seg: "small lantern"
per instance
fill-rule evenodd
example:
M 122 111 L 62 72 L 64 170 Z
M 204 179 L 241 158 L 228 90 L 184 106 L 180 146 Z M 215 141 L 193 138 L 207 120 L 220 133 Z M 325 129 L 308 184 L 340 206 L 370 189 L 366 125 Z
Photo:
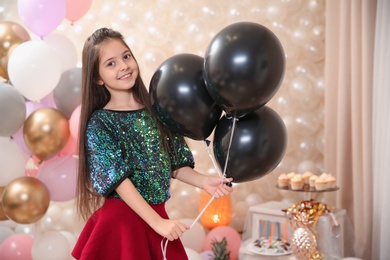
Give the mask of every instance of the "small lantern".
M 219 198 L 215 198 L 208 206 L 204 212 L 200 219 L 204 227 L 208 229 L 212 229 L 219 226 L 225 226 L 229 225 L 231 219 L 232 209 L 232 203 L 231 199 L 230 194 L 224 196 Z M 202 190 L 200 196 L 199 211 L 201 212 L 207 204 L 210 201 L 211 197 L 206 191 Z

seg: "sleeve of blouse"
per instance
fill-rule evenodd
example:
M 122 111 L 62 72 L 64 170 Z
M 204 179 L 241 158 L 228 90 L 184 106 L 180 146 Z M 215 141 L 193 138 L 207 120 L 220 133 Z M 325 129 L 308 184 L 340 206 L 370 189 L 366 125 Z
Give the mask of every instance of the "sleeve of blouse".
M 130 175 L 131 171 L 130 167 L 124 163 L 121 146 L 117 140 L 113 132 L 105 125 L 103 121 L 96 117 L 92 117 L 88 124 L 86 132 L 86 147 L 91 179 L 94 189 L 101 195 L 107 197 L 111 194 L 120 183 Z
M 181 135 L 177 134 L 173 134 L 173 151 L 171 159 L 172 165 L 172 171 L 173 171 L 182 167 L 187 166 L 193 168 L 195 167 L 194 158 L 192 153 L 187 144 L 185 140 Z

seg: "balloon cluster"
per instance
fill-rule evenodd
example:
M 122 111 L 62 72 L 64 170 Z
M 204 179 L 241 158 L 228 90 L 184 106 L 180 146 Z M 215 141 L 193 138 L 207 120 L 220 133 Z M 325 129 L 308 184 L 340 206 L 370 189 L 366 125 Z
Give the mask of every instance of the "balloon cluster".
M 81 69 L 76 67 L 78 57 L 76 47 L 66 36 L 52 32 L 65 18 L 73 24 L 81 18 L 90 7 L 92 0 L 81 1 L 73 0 L 18 0 L 17 8 L 25 28 L 18 23 L 10 21 L 0 21 L 0 77 L 5 81 L 0 83 L 0 162 L 2 169 L 0 176 L 0 220 L 4 223 L 0 228 L 0 254 L 2 259 L 66 259 L 76 239 L 75 235 L 83 225 L 77 217 L 73 204 L 76 193 L 76 175 L 77 171 L 76 144 L 79 115 L 81 80 Z M 59 202 L 71 202 L 62 209 L 54 203 Z M 27 29 L 34 35 L 40 39 L 33 39 Z M 67 230 L 60 233 L 53 230 Z
M 285 61 L 283 48 L 277 37 L 266 27 L 257 23 L 249 22 L 239 22 L 230 25 L 223 29 L 214 36 L 207 49 L 204 58 L 191 54 L 178 54 L 164 61 L 156 70 L 152 77 L 149 92 L 153 107 L 160 121 L 172 130 L 185 136 L 197 140 L 206 140 L 215 128 L 213 144 L 214 154 L 224 177 L 233 177 L 234 182 L 243 182 L 257 179 L 271 172 L 281 161 L 287 145 L 286 129 L 282 120 L 276 112 L 265 105 L 274 96 L 281 84 L 285 69 Z
M 252 21 L 265 25 L 275 33 L 283 45 L 286 61 L 286 70 L 281 87 L 266 105 L 277 111 L 282 118 L 288 131 L 288 145 L 283 159 L 271 173 L 257 180 L 237 184 L 232 195 L 232 213 L 230 226 L 242 232 L 249 207 L 271 200 L 282 200 L 291 204 L 302 199 L 301 194 L 274 189 L 278 173 L 290 171 L 302 172 L 307 171 L 323 172 L 324 120 L 323 107 L 325 84 L 323 72 L 325 36 L 325 0 L 259 1 L 254 0 L 240 1 L 189 1 L 170 0 L 148 1 L 125 0 L 117 2 L 106 0 L 94 2 L 83 19 L 71 18 L 67 15 L 79 16 L 85 13 L 91 1 L 66 0 L 66 12 L 64 21 L 52 32 L 45 35 L 39 33 L 33 22 L 41 20 L 45 30 L 58 23 L 57 17 L 51 17 L 50 13 L 59 13 L 63 5 L 59 4 L 42 14 L 35 6 L 41 4 L 45 5 L 63 0 L 30 0 L 31 5 L 27 16 L 21 17 L 17 6 L 28 1 L 0 1 L 0 79 L 6 82 L 0 85 L 0 195 L 10 182 L 23 176 L 36 177 L 48 188 L 51 201 L 48 209 L 38 222 L 30 224 L 19 224 L 8 218 L 0 206 L 0 255 L 8 259 L 25 259 L 33 253 L 35 259 L 68 259 L 70 250 L 82 226 L 78 221 L 73 200 L 68 200 L 74 191 L 75 163 L 77 159 L 70 155 L 76 154 L 75 142 L 77 135 L 79 107 L 74 108 L 80 95 L 78 81 L 81 74 L 74 68 L 85 39 L 94 28 L 108 26 L 119 30 L 126 36 L 126 40 L 137 55 L 144 79 L 149 80 L 157 67 L 167 58 L 179 53 L 195 53 L 203 58 L 207 45 L 220 29 L 235 22 Z M 46 107 L 57 109 L 69 120 L 70 135 L 64 148 L 51 158 L 43 161 L 35 156 L 26 145 L 23 133 L 24 122 L 34 111 Z M 195 218 L 199 212 L 199 190 L 174 180 L 171 187 L 172 197 L 167 203 L 167 211 L 172 218 Z M 216 174 L 216 169 L 211 162 L 203 141 L 187 140 L 196 160 L 196 169 L 208 174 Z M 39 70 L 33 72 L 34 59 L 17 53 L 18 45 L 30 43 L 31 39 L 47 45 L 29 45 L 29 55 L 39 51 Z M 9 60 L 15 53 L 13 71 L 18 73 L 12 80 L 8 74 Z M 203 234 L 199 238 L 191 233 L 190 243 L 201 243 Z M 239 131 L 243 119 L 238 114 L 234 132 Z M 60 130 L 53 117 L 48 124 L 53 129 Z M 54 61 L 52 66 L 46 66 L 60 57 L 62 73 L 58 73 L 58 61 Z M 47 83 L 49 79 L 58 83 L 55 88 Z M 14 211 L 19 217 L 23 217 L 23 211 Z M 208 133 L 199 131 L 201 140 Z M 33 191 L 25 182 L 25 191 Z M 227 123 L 234 123 L 225 116 Z M 204 259 L 208 259 L 209 253 L 205 253 Z M 50 117 L 52 110 L 44 117 Z M 231 153 L 228 161 L 233 161 Z M 207 138 L 212 140 L 213 133 Z

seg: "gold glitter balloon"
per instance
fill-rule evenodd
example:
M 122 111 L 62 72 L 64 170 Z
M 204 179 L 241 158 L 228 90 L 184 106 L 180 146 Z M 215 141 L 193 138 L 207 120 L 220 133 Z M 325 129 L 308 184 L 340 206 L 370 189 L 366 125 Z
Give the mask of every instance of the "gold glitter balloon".
M 2 205 L 2 195 L 5 188 L 6 187 L 0 187 L 0 221 L 3 220 L 7 220 L 8 218 L 4 212 Z
M 38 221 L 47 211 L 50 201 L 49 192 L 45 185 L 39 180 L 33 177 L 20 177 L 10 182 L 4 189 L 2 197 L 2 204 L 5 214 L 12 220 L 17 223 L 24 224 L 29 224 Z
M 298 260 L 307 260 L 311 259 L 312 255 L 317 251 L 317 244 L 316 239 L 314 235 L 310 230 L 309 228 L 305 227 L 300 227 L 295 230 L 293 234 L 292 241 L 292 251 Z
M 9 21 L 1 21 L 0 24 L 0 76 L 8 80 L 9 78 L 8 71 L 8 61 L 13 51 L 16 47 L 22 43 L 30 40 L 31 39 L 26 29 L 25 29 L 20 25 L 16 23 Z
M 45 107 L 35 110 L 25 121 L 23 131 L 26 145 L 32 153 L 42 161 L 52 158 L 64 148 L 68 141 L 70 134 L 68 119 L 58 110 L 53 108 Z

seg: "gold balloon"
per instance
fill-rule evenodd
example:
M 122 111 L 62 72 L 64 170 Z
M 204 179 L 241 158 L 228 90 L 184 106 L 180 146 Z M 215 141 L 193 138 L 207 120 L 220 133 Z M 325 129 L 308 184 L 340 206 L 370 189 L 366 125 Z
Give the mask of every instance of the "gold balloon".
M 34 155 L 42 161 L 49 159 L 59 153 L 64 148 L 68 141 L 70 134 L 68 119 L 57 109 L 45 107 L 35 110 L 25 121 L 23 131 L 25 144 Z
M 8 218 L 3 209 L 2 204 L 2 195 L 5 188 L 6 187 L 0 187 L 0 221 L 3 220 L 7 220 Z
M 32 177 L 19 177 L 10 182 L 5 188 L 3 193 L 2 200 L 3 209 L 8 218 L 17 223 L 24 224 L 30 224 L 39 220 L 46 212 L 49 206 L 50 199 L 48 190 L 42 182 L 36 178 Z
M 7 70 L 8 65 L 8 61 L 10 57 L 13 50 L 20 44 L 27 41 L 31 40 L 30 36 L 27 31 L 23 27 L 16 23 L 8 21 L 1 21 L 0 24 L 0 76 L 8 80 L 9 78 Z

